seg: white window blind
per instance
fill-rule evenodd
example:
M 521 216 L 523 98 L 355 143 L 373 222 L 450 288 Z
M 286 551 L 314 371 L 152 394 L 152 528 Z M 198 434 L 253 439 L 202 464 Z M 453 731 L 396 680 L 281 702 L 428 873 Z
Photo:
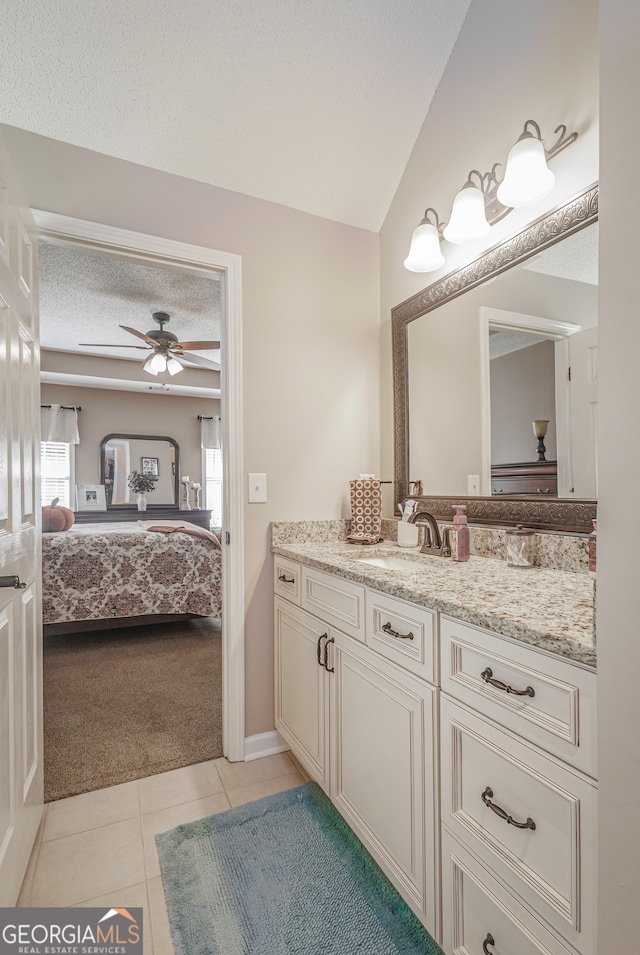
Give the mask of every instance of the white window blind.
M 43 505 L 49 505 L 54 498 L 58 498 L 62 506 L 74 509 L 74 505 L 71 501 L 71 447 L 68 443 L 42 441 L 41 446 L 41 499 Z
M 213 527 L 222 527 L 222 481 L 223 477 L 222 454 L 221 449 L 203 449 L 204 479 L 205 500 L 204 507 L 211 510 L 211 522 Z

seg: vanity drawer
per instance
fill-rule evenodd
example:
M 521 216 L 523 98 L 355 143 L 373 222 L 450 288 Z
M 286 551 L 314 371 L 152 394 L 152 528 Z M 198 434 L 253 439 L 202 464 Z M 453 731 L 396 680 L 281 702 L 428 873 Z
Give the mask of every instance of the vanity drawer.
M 595 935 L 596 881 L 596 815 L 597 791 L 593 785 L 558 761 L 512 737 L 459 704 L 441 694 L 441 800 L 443 825 L 487 865 L 495 874 L 580 951 L 592 952 Z
M 484 951 L 498 955 L 502 953 L 513 955 L 572 955 L 572 951 L 568 948 L 481 865 L 465 848 L 460 845 L 445 831 L 442 837 L 443 899 L 443 949 L 450 955 L 480 955 Z
M 365 636 L 365 587 L 340 577 L 303 566 L 302 575 L 301 607 L 353 637 L 364 642 Z
M 372 590 L 366 590 L 366 644 L 384 657 L 432 683 L 436 683 L 437 669 L 437 649 L 435 616 L 433 612 L 389 595 Z
M 595 778 L 597 774 L 596 743 L 596 675 L 594 671 L 561 658 L 442 615 L 440 623 L 441 686 L 445 692 Z M 489 685 L 482 677 L 483 673 L 504 686 Z M 530 687 L 534 695 L 520 694 Z M 520 693 L 507 692 L 507 687 Z
M 274 593 L 283 597 L 298 606 L 300 606 L 301 598 L 301 568 L 299 564 L 285 557 L 274 555 Z

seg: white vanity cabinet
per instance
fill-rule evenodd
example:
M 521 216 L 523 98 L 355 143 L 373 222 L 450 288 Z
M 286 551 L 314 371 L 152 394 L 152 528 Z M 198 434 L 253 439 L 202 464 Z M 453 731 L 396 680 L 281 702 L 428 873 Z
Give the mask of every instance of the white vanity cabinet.
M 441 801 L 443 860 L 443 943 L 447 955 L 457 955 L 474 950 L 494 952 L 528 951 L 525 941 L 514 949 L 515 939 L 540 925 L 534 936 L 542 952 L 564 952 L 568 946 L 586 955 L 595 955 L 596 874 L 595 673 L 572 662 L 443 616 L 441 620 Z
M 371 592 L 347 580 L 301 566 L 301 607 L 278 595 L 275 599 L 275 641 L 276 727 L 310 775 L 320 784 L 400 893 L 437 940 L 440 933 L 439 817 L 437 811 L 437 691 L 434 685 L 411 672 L 417 658 L 433 660 L 433 616 L 401 601 L 384 607 L 391 630 L 410 621 L 422 637 L 420 650 L 409 654 L 407 668 L 393 661 L 393 644 L 378 652 L 367 645 L 374 635 L 365 624 L 365 607 Z M 287 576 L 290 580 L 297 568 L 287 567 Z M 395 640 L 386 630 L 383 637 Z

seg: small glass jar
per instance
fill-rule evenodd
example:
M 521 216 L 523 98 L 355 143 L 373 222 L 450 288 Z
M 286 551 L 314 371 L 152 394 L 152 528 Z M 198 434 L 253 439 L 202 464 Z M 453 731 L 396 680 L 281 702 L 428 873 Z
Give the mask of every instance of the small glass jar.
M 519 524 L 514 528 L 506 531 L 507 566 L 520 569 L 528 569 L 534 567 L 535 555 L 535 531 L 531 529 L 526 528 Z

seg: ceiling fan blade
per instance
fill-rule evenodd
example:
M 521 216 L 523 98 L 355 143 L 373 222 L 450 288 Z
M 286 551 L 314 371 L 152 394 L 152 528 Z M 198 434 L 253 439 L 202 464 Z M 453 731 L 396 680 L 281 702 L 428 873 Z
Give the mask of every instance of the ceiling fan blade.
M 119 327 L 133 335 L 147 342 L 155 347 L 158 343 L 153 339 L 142 333 L 137 330 L 127 326 L 121 325 Z
M 216 350 L 220 349 L 220 341 L 196 341 L 194 342 L 175 342 L 172 347 L 187 350 Z
M 126 345 L 110 343 L 78 343 L 79 347 L 102 347 L 125 348 L 138 349 L 148 351 L 147 346 Z
M 184 362 L 189 362 L 210 369 L 219 371 L 221 367 L 219 363 L 210 360 L 197 355 L 179 354 L 179 359 Z

